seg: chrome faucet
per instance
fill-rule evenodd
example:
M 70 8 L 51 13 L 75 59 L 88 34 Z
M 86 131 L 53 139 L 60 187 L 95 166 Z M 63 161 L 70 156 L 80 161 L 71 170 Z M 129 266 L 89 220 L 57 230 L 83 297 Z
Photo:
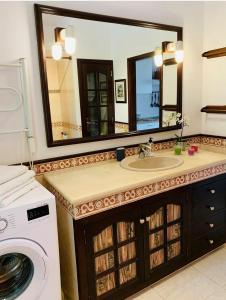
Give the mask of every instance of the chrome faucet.
M 153 142 L 152 138 L 150 138 L 148 143 L 144 144 L 140 144 L 139 147 L 139 158 L 144 159 L 142 158 L 148 157 L 152 157 L 153 155 L 152 148 Z

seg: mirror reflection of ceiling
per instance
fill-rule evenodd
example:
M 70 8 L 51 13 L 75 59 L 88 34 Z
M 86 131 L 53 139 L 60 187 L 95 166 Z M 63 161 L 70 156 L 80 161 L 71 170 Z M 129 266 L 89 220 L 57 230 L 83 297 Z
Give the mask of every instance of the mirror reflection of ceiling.
M 153 52 L 156 47 L 161 47 L 163 41 L 177 42 L 177 33 L 173 31 L 167 31 L 135 26 L 101 22 L 53 15 L 43 14 L 44 43 L 48 84 L 53 140 L 81 138 L 87 136 L 97 136 L 129 132 L 129 128 L 128 99 L 121 102 L 116 101 L 116 95 L 114 94 L 112 103 L 106 88 L 93 90 L 87 90 L 89 95 L 104 95 L 102 105 L 86 107 L 82 113 L 81 109 L 81 96 L 77 59 L 113 61 L 113 86 L 117 80 L 125 80 L 125 97 L 128 98 L 128 86 L 127 61 L 129 58 Z M 177 64 L 162 66 L 162 83 L 155 77 L 153 58 L 144 60 L 137 60 L 136 65 L 136 115 L 137 121 L 135 131 L 164 127 L 164 122 L 160 122 L 169 112 L 163 112 L 161 118 L 159 109 L 161 85 L 162 85 L 162 105 L 177 105 Z M 57 28 L 70 28 L 76 41 L 76 49 L 74 54 L 70 56 L 64 52 L 62 59 L 54 60 L 51 55 L 51 48 L 55 41 L 55 30 Z M 98 78 L 104 74 L 99 72 Z M 87 79 L 92 75 L 87 73 Z M 115 93 L 115 86 L 111 91 Z M 111 113 L 109 110 L 111 105 Z

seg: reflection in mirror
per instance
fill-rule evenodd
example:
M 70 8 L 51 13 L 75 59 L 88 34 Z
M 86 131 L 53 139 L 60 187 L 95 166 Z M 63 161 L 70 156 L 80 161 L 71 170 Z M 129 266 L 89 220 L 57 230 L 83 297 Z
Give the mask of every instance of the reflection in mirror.
M 175 61 L 175 53 L 168 51 L 163 51 L 163 66 L 157 68 L 154 62 L 154 51 L 156 47 L 161 47 L 165 41 L 176 42 L 181 36 L 181 28 L 166 26 L 166 31 L 162 28 L 166 25 L 160 25 L 161 29 L 155 29 L 150 26 L 120 24 L 104 21 L 89 20 L 89 18 L 69 17 L 47 13 L 42 13 L 43 35 L 44 43 L 41 49 L 44 63 L 43 70 L 47 80 L 44 85 L 48 84 L 48 99 L 44 100 L 44 108 L 47 112 L 47 131 L 50 127 L 52 132 L 47 134 L 50 143 L 56 141 L 71 139 L 85 140 L 117 135 L 129 135 L 131 131 L 136 132 L 165 130 L 167 126 L 164 120 L 169 112 L 181 110 L 181 92 L 180 88 L 181 82 L 178 78 L 178 65 Z M 49 103 L 45 107 L 45 101 Z

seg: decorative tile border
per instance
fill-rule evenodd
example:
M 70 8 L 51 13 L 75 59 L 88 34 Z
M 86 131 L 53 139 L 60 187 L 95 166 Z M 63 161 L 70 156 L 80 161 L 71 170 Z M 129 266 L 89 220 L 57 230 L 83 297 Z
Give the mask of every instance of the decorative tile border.
M 125 123 L 115 122 L 115 129 L 122 130 L 124 132 L 129 132 L 129 125 Z
M 80 166 L 93 163 L 104 161 L 112 159 L 115 159 L 115 155 L 114 151 L 108 151 L 110 152 L 106 152 L 95 154 L 89 155 L 76 157 L 67 159 L 65 159 L 54 161 L 38 164 L 34 165 L 35 169 L 36 175 L 44 174 L 44 173 L 58 170 L 63 169 L 65 169 L 73 167 Z
M 103 161 L 115 159 L 115 151 L 106 151 L 95 154 L 85 155 L 78 156 L 80 157 L 69 158 L 37 164 L 35 164 L 35 171 L 37 175 L 40 175 L 49 172 L 79 166 L 90 164 Z M 192 137 L 187 139 L 187 144 L 197 143 L 199 144 L 210 145 L 220 147 L 226 147 L 226 138 L 218 138 L 205 136 L 201 136 Z M 173 148 L 175 141 L 159 141 L 154 144 L 153 150 L 156 151 L 165 150 Z M 125 155 L 128 156 L 134 155 L 138 153 L 138 147 L 130 147 L 126 148 Z
M 166 179 L 153 183 L 111 195 L 107 197 L 90 201 L 76 206 L 72 204 L 63 197 L 59 192 L 54 189 L 51 185 L 47 184 L 47 188 L 55 195 L 57 199 L 73 217 L 75 219 L 79 219 L 110 209 L 136 201 L 144 198 L 150 196 L 164 192 L 178 187 L 186 185 L 206 179 L 218 175 L 226 173 L 226 163 L 221 164 L 185 174 L 183 175 L 173 177 Z
M 74 158 L 65 159 L 49 162 L 34 165 L 36 175 L 40 175 L 49 172 L 58 170 L 63 169 L 79 166 L 95 163 L 103 161 L 111 160 L 116 158 L 115 153 L 114 151 L 110 151 L 106 152 L 102 152 L 95 154 L 88 155 L 76 157 Z M 138 153 L 138 148 L 136 147 L 130 147 L 132 148 L 127 148 L 125 151 L 125 155 L 128 156 L 134 155 Z
M 201 143 L 204 145 L 206 145 L 218 147 L 226 147 L 226 138 L 209 137 L 207 136 L 201 136 Z
M 77 125 L 72 123 L 59 121 L 60 122 L 52 122 L 52 127 L 63 127 L 68 129 L 72 129 L 77 131 L 81 131 L 82 129 L 81 125 Z

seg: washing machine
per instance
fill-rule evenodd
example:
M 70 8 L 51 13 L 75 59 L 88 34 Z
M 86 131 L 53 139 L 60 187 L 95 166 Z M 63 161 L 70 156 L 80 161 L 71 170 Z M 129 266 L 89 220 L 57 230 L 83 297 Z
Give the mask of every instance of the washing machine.
M 57 227 L 55 200 L 54 196 L 42 186 L 38 184 L 36 188 L 20 198 L 8 207 L 0 209 L 0 300 L 60 300 L 61 298 L 59 257 Z

